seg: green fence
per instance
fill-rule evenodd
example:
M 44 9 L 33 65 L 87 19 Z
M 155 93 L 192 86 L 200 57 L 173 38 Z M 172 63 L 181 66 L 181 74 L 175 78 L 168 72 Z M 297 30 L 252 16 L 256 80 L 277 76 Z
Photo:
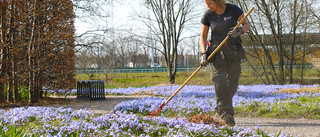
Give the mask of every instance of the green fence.
M 92 68 L 86 69 L 86 72 L 89 73 L 143 73 L 162 72 L 167 72 L 167 68 L 165 67 L 156 67 L 150 68 L 152 67 L 148 67 L 144 68 L 122 68 L 104 69 L 98 69 Z M 178 72 L 187 71 L 194 71 L 199 67 L 178 67 L 177 70 Z M 85 70 L 83 69 L 76 69 L 76 74 L 85 74 Z M 311 64 L 307 64 L 303 66 L 306 69 L 313 69 L 313 65 Z M 251 70 L 251 67 L 249 66 L 242 65 L 242 70 Z M 210 69 L 209 65 L 208 67 L 201 68 L 201 71 L 209 71 Z M 296 69 L 301 69 L 301 65 L 294 65 L 293 68 Z M 258 70 L 262 69 L 262 66 L 254 66 L 255 69 Z M 278 69 L 278 65 L 274 65 L 275 69 Z M 269 67 L 264 65 L 265 69 L 269 69 Z M 286 68 L 284 69 L 288 69 L 290 68 Z
M 162 72 L 167 72 L 167 68 L 165 67 L 155 67 L 153 68 L 150 67 L 146 68 L 115 68 L 106 70 L 100 69 L 95 69 L 91 68 L 86 70 L 87 73 L 111 73 L 109 72 L 116 73 L 145 73 Z M 187 71 L 194 71 L 198 68 L 196 67 L 178 67 L 177 70 L 178 72 Z M 85 70 L 81 69 L 76 69 L 76 74 L 84 74 L 85 72 Z M 210 69 L 209 67 L 206 67 L 202 68 L 202 71 L 206 71 Z

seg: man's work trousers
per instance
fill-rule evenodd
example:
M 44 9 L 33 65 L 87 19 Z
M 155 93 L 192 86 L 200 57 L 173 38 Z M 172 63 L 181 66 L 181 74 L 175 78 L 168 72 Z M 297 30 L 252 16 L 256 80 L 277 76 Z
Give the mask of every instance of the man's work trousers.
M 221 113 L 225 112 L 233 116 L 234 115 L 234 111 L 232 103 L 232 99 L 235 94 L 237 90 L 240 75 L 241 71 L 240 60 L 239 56 L 237 55 L 237 51 L 233 50 L 232 48 L 228 46 L 224 46 L 218 51 L 214 57 L 214 60 L 212 66 L 212 81 L 214 82 L 216 102 L 217 106 L 215 110 L 221 115 Z M 222 49 L 222 54 L 221 52 Z

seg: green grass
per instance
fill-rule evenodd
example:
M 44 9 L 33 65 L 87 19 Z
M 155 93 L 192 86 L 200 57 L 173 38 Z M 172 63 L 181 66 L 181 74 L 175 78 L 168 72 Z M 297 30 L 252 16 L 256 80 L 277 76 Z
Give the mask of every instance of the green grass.
M 93 74 L 92 80 L 104 80 L 105 82 L 106 88 L 111 88 L 134 87 L 140 87 L 153 86 L 170 83 L 167 72 L 158 72 L 156 73 L 115 73 L 111 75 L 111 73 L 107 80 L 104 74 Z M 241 85 L 263 84 L 263 81 L 259 78 L 258 78 L 257 74 L 250 70 L 242 70 L 239 83 Z M 191 85 L 211 85 L 213 84 L 211 80 L 211 75 L 210 71 L 200 71 L 186 84 Z M 304 80 L 305 84 L 318 84 L 320 81 L 319 76 L 320 78 L 319 70 L 314 69 L 304 70 Z M 187 72 L 177 72 L 175 80 L 175 84 L 180 85 L 184 83 L 191 75 L 193 71 Z M 294 70 L 294 80 L 295 84 L 300 82 L 300 70 Z M 76 80 L 91 80 L 86 74 L 77 74 L 75 77 Z
M 168 84 L 169 82 L 168 74 L 165 72 L 159 72 L 155 73 L 131 73 L 126 75 L 125 73 L 115 74 L 110 78 L 107 81 L 105 76 L 100 74 L 95 74 L 93 78 L 93 80 L 103 80 L 105 81 L 105 85 L 110 88 L 131 87 L 139 87 L 154 86 L 162 84 Z M 204 72 L 200 71 L 197 75 L 190 80 L 188 84 L 193 85 L 212 85 L 211 79 L 210 72 Z M 194 72 L 178 72 L 175 79 L 176 83 L 174 83 L 180 85 Z M 75 77 L 76 80 L 90 80 L 90 78 L 85 74 L 77 74 Z
M 235 108 L 236 113 L 241 116 L 250 116 L 248 115 L 255 117 L 266 117 L 287 118 L 305 118 L 316 119 L 320 119 L 320 111 L 319 107 L 320 103 L 320 97 L 318 96 L 316 97 L 299 97 L 295 99 L 291 99 L 282 101 L 280 102 L 276 102 L 273 104 L 268 104 L 256 102 L 250 105 L 244 105 L 240 107 Z
M 0 123 L 0 136 L 3 137 L 24 137 L 28 135 L 25 134 L 25 130 L 21 128 L 17 128 L 16 126 L 12 125 L 7 127 L 8 129 L 7 131 L 5 130 L 3 125 Z
M 95 74 L 93 78 L 93 80 L 104 80 L 106 85 L 110 88 L 131 87 L 140 87 L 153 86 L 170 83 L 169 81 L 168 74 L 165 72 L 159 72 L 155 73 L 131 73 L 126 75 L 125 73 L 115 74 L 111 77 L 107 81 L 105 76 L 100 74 Z M 208 71 L 199 71 L 188 83 L 188 85 L 211 85 L 213 84 L 211 80 L 211 73 Z M 175 79 L 175 84 L 180 85 L 184 83 L 191 75 L 194 72 L 188 71 L 190 72 L 177 72 Z M 76 80 L 90 80 L 90 78 L 85 74 L 77 74 L 75 77 Z M 250 81 L 252 80 L 244 76 L 243 80 L 240 80 L 240 84 L 245 84 Z

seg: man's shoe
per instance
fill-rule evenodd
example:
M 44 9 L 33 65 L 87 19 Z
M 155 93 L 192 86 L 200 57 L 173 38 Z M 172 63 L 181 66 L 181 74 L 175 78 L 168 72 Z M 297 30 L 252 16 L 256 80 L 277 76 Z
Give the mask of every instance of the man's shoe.
M 230 126 L 235 126 L 235 122 L 233 116 L 224 112 L 221 116 L 221 121 Z

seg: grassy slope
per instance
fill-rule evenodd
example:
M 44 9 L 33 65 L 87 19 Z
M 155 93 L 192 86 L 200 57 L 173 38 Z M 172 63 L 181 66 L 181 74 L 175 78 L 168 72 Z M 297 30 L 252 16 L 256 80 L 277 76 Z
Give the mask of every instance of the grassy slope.
M 153 86 L 162 84 L 169 83 L 168 74 L 165 72 L 158 72 L 156 73 L 116 73 L 111 76 L 110 75 L 107 81 L 104 74 L 94 74 L 93 79 L 96 80 L 105 80 L 105 85 L 110 88 L 129 87 L 136 87 Z M 188 85 L 212 85 L 211 77 L 211 73 L 208 71 L 200 71 L 189 81 Z M 244 70 L 241 75 L 239 84 L 243 85 L 254 84 L 264 84 L 261 80 L 256 74 L 249 70 Z M 320 75 L 318 70 L 307 70 L 304 72 L 305 84 L 320 84 L 320 78 L 319 80 Z M 177 72 L 176 79 L 176 83 L 174 84 L 180 85 L 188 79 L 193 72 L 192 70 L 188 72 Z M 77 74 L 75 77 L 76 80 L 90 80 L 86 74 Z M 294 79 L 295 83 L 300 83 L 300 72 L 295 70 L 294 75 Z

